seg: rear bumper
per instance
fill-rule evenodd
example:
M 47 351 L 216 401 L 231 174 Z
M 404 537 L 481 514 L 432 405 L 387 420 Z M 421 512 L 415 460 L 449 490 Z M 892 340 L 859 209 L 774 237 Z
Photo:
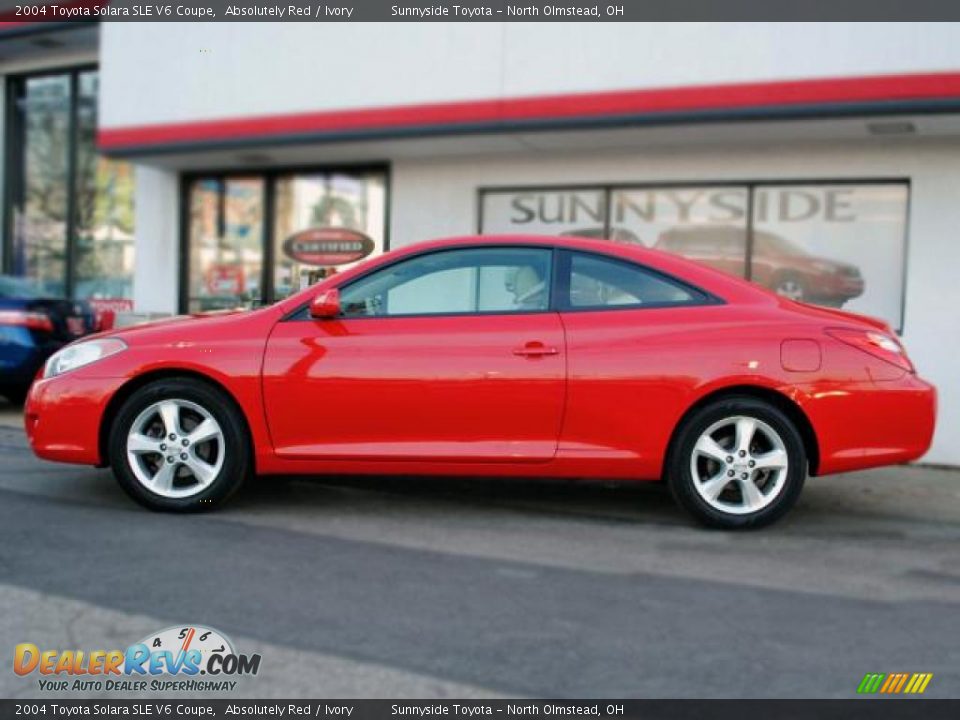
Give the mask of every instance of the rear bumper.
M 803 407 L 811 421 L 818 439 L 820 457 L 816 475 L 822 475 L 906 462 L 918 459 L 926 453 L 932 441 L 935 426 L 937 397 L 935 387 L 913 374 L 905 374 L 897 380 L 844 384 L 842 388 L 820 389 L 809 393 Z
M 122 383 L 124 379 L 82 378 L 71 373 L 60 377 L 35 381 L 25 403 L 24 419 L 25 429 L 32 449 L 38 457 L 54 461 L 94 465 L 100 465 L 99 431 L 109 400 Z

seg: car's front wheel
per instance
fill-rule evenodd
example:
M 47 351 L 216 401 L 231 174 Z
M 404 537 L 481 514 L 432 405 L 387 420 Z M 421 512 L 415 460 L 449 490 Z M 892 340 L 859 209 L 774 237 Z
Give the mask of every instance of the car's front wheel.
M 698 410 L 687 418 L 677 432 L 668 460 L 667 478 L 670 489 L 678 503 L 704 524 L 714 527 L 732 529 L 767 525 L 783 516 L 796 503 L 806 476 L 807 462 L 803 440 L 791 419 L 774 404 L 746 396 L 721 399 Z
M 244 481 L 251 469 L 249 440 L 243 420 L 233 401 L 220 390 L 204 382 L 190 378 L 174 378 L 155 381 L 139 389 L 124 402 L 114 420 L 109 437 L 109 457 L 114 474 L 122 488 L 135 500 L 150 509 L 185 512 L 209 509 L 226 500 Z

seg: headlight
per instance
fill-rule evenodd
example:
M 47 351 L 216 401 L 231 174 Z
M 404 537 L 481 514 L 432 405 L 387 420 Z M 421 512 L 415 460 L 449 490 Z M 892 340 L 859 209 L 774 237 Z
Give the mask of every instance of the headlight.
M 81 342 L 67 347 L 55 353 L 47 360 L 44 370 L 44 378 L 56 377 L 70 371 L 90 364 L 115 354 L 127 348 L 126 342 L 115 338 L 106 338 Z

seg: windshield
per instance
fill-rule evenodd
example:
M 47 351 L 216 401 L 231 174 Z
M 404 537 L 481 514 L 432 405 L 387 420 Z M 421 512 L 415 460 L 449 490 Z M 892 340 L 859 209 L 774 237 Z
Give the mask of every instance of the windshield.
M 39 289 L 33 281 L 26 278 L 3 275 L 0 275 L 0 298 L 37 298 L 41 296 Z

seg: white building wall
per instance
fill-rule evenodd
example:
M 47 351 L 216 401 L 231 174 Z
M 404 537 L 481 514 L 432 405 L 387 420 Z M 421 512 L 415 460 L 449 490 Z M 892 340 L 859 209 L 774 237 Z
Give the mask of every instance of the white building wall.
M 392 165 L 391 246 L 397 247 L 423 239 L 476 232 L 477 222 L 477 188 L 484 186 L 577 184 L 631 182 L 689 181 L 869 178 L 909 177 L 912 183 L 903 338 L 921 375 L 936 384 L 940 391 L 937 435 L 924 462 L 960 465 L 960 286 L 960 143 L 915 143 L 884 147 L 880 142 L 788 145 L 685 151 L 677 149 L 642 152 L 557 153 L 459 158 L 441 161 L 398 161 Z
M 137 315 L 154 313 L 175 314 L 178 308 L 179 268 L 179 181 L 177 172 L 145 166 L 136 166 L 135 233 L 134 310 Z
M 955 70 L 960 64 L 960 23 L 334 23 L 121 23 L 102 24 L 102 69 L 101 126 L 105 128 L 223 118 L 545 94 L 805 78 Z

